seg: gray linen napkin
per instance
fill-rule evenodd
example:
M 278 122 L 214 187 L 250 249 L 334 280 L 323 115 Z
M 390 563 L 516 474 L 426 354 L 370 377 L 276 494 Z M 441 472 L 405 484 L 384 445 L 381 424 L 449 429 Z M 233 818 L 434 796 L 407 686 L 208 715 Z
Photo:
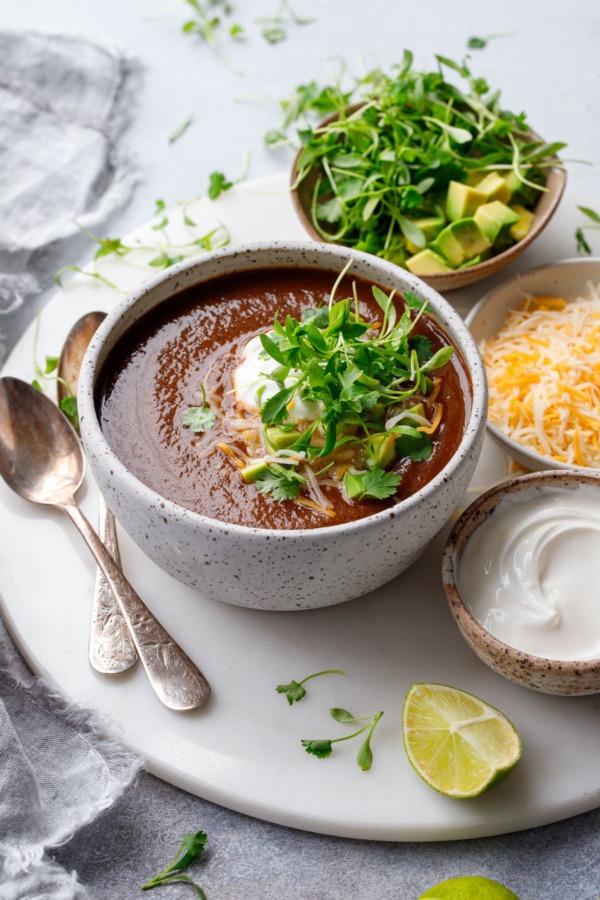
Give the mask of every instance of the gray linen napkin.
M 78 38 L 60 36 L 0 31 L 0 314 L 14 311 L 27 295 L 39 291 L 53 274 L 58 243 L 78 231 L 78 226 L 93 227 L 128 198 L 137 178 L 131 160 L 117 147 L 117 137 L 130 120 L 140 68 L 122 55 Z
M 89 895 L 77 881 L 76 873 L 69 873 L 43 855 L 46 849 L 64 843 L 79 829 L 111 806 L 136 775 L 141 762 L 107 734 L 107 724 L 98 714 L 66 702 L 44 680 L 33 677 L 18 655 L 0 621 L 0 864 L 0 900 L 83 900 Z
M 51 276 L 57 243 L 76 233 L 79 225 L 93 226 L 127 199 L 136 179 L 132 164 L 116 146 L 117 137 L 129 118 L 136 84 L 135 67 L 122 56 L 80 39 L 36 34 L 0 32 L 0 314 L 18 308 L 26 294 L 38 291 Z M 33 677 L 21 661 L 0 622 L 0 900 L 82 900 L 88 896 L 74 873 L 69 873 L 45 856 L 46 849 L 67 841 L 74 832 L 111 806 L 137 773 L 141 762 L 106 735 L 106 723 L 91 711 L 68 705 L 46 682 Z

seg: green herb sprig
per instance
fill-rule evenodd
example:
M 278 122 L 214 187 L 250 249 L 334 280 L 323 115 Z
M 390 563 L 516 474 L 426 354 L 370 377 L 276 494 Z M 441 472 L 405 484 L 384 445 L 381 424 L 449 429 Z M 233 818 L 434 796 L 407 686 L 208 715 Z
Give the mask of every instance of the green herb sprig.
M 579 210 L 595 224 L 577 227 L 575 234 L 576 242 L 578 252 L 582 252 L 591 255 L 592 249 L 585 236 L 585 231 L 592 230 L 600 230 L 600 215 L 594 210 L 590 208 L 582 206 L 578 206 Z
M 300 681 L 293 680 L 288 684 L 278 684 L 275 689 L 277 693 L 284 694 L 286 697 L 289 705 L 300 701 L 305 697 L 307 692 L 303 685 L 311 679 L 325 675 L 332 674 L 346 675 L 344 671 L 337 669 L 330 669 L 311 674 Z
M 331 708 L 330 713 L 336 722 L 345 723 L 351 723 L 366 722 L 366 724 L 356 731 L 343 737 L 332 739 L 302 740 L 301 743 L 307 753 L 314 755 L 322 759 L 331 756 L 333 749 L 333 744 L 353 739 L 367 731 L 367 735 L 358 752 L 356 761 L 358 765 L 364 772 L 371 768 L 373 757 L 371 746 L 372 735 L 377 724 L 383 715 L 383 711 L 368 717 L 358 718 L 346 710 L 339 708 Z
M 154 888 L 178 882 L 183 882 L 191 885 L 202 900 L 207 900 L 206 895 L 202 888 L 187 875 L 181 874 L 182 870 L 187 868 L 199 859 L 204 853 L 206 848 L 207 836 L 204 830 L 184 835 L 173 861 L 160 873 L 141 886 L 141 890 L 146 891 Z

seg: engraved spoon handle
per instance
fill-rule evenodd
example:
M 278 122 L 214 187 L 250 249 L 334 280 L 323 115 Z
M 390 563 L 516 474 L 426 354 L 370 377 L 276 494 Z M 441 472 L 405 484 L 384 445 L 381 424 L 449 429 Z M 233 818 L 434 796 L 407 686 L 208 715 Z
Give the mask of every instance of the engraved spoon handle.
M 64 511 L 79 530 L 103 572 L 119 604 L 122 613 L 130 629 L 137 652 L 155 692 L 164 705 L 175 710 L 188 710 L 202 705 L 210 696 L 210 686 L 200 671 L 152 614 L 128 582 L 73 499 L 71 498 L 56 506 Z
M 137 662 L 138 657 L 132 636 L 126 621 L 122 614 L 108 581 L 102 570 L 97 567 L 89 637 L 89 660 L 95 670 L 104 674 L 119 674 L 128 670 Z M 99 494 L 98 506 L 99 522 L 99 537 L 117 565 L 121 567 L 115 519 L 105 502 L 103 496 Z

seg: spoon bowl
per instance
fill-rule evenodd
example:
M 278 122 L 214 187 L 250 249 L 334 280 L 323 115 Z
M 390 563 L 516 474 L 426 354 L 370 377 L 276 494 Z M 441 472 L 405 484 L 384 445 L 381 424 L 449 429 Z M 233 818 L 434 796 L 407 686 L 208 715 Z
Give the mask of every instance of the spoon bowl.
M 38 391 L 18 379 L 7 377 L 0 379 L 0 471 L 10 488 L 19 495 L 32 502 L 50 505 L 65 503 L 80 488 L 85 472 L 85 464 L 81 445 L 73 429 L 62 415 L 57 415 L 55 406 Z

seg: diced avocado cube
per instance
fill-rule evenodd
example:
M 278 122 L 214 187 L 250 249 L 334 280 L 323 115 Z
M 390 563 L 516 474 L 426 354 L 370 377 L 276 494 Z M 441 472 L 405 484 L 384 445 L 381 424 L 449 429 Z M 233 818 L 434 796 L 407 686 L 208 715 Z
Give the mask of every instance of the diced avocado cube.
M 240 470 L 240 473 L 243 479 L 247 483 L 252 483 L 256 481 L 258 477 L 268 469 L 267 463 L 258 461 L 249 464 Z
M 450 221 L 456 221 L 473 215 L 477 207 L 488 201 L 488 197 L 478 189 L 463 183 L 451 181 L 449 185 L 446 200 L 446 213 Z
M 346 493 L 349 499 L 353 500 L 354 499 L 360 500 L 364 495 L 364 473 L 359 473 L 355 474 L 347 470 L 344 477 L 344 484 Z
M 445 218 L 441 216 L 431 216 L 418 219 L 411 218 L 410 221 L 422 232 L 425 243 L 432 241 L 445 225 Z M 405 238 L 404 243 L 407 251 L 411 254 L 418 254 L 424 245 L 419 246 L 407 238 Z
M 482 179 L 486 176 L 479 170 L 474 170 L 469 172 L 465 180 L 466 184 L 472 187 L 476 187 Z
M 418 219 L 411 219 L 412 223 L 420 229 L 424 236 L 427 242 L 432 241 L 445 225 L 445 219 L 440 216 L 431 216 Z
M 522 185 L 521 181 L 512 169 L 500 175 L 505 182 L 510 192 L 511 196 L 516 193 L 521 189 Z
M 291 429 L 287 431 L 275 426 L 271 426 L 266 429 L 266 441 L 269 447 L 274 450 L 284 449 L 289 447 L 295 443 L 302 435 L 298 430 Z
M 477 186 L 477 190 L 485 195 L 485 199 L 484 203 L 488 203 L 497 200 L 507 204 L 511 197 L 511 192 L 507 184 L 498 172 L 490 172 Z
M 432 250 L 428 248 L 407 259 L 406 264 L 406 268 L 414 274 L 419 275 L 427 275 L 453 271 L 452 269 L 444 259 Z
M 479 227 L 473 218 L 465 218 L 449 224 L 438 236 L 432 248 L 441 253 L 452 266 L 456 267 L 489 248 L 491 243 Z
M 367 464 L 371 467 L 377 467 L 385 469 L 393 462 L 396 457 L 395 443 L 396 435 L 384 432 L 371 435 L 370 443 L 367 453 Z
M 494 201 L 480 206 L 476 211 L 473 218 L 480 228 L 491 244 L 494 244 L 502 228 L 512 225 L 519 221 L 519 214 L 498 199 Z
M 515 204 L 510 208 L 519 215 L 519 220 L 511 226 L 510 233 L 515 241 L 520 241 L 529 233 L 534 219 L 535 218 L 534 213 L 519 204 Z

